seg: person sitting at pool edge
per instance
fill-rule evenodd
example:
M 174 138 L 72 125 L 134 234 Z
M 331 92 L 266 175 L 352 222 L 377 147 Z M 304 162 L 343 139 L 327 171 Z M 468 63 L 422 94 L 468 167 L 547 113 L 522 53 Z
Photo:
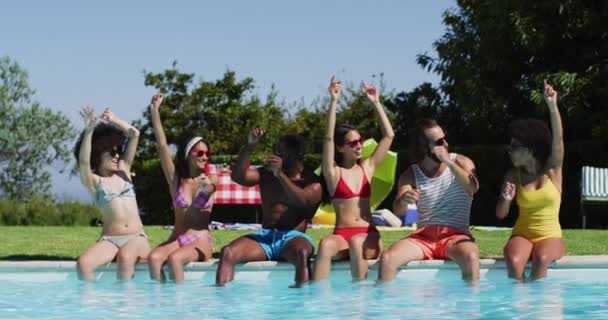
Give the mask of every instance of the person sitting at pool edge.
M 508 214 L 513 199 L 515 199 L 519 209 L 519 214 L 510 238 L 503 249 L 509 277 L 523 281 L 525 268 L 528 261 L 532 260 L 530 275 L 531 280 L 545 277 L 550 264 L 564 255 L 565 249 L 559 218 L 562 190 L 562 172 L 564 157 L 564 145 L 561 118 L 557 104 L 557 92 L 545 80 L 544 87 L 544 97 L 550 115 L 551 131 L 543 121 L 535 119 L 518 119 L 510 125 L 510 136 L 509 155 L 514 168 L 510 169 L 506 174 L 501 192 L 496 208 L 497 219 L 504 219 Z
M 299 286 L 310 279 L 310 258 L 314 251 L 313 240 L 305 234 L 307 223 L 315 213 L 322 198 L 322 189 L 319 177 L 311 170 L 304 168 L 303 161 L 305 147 L 303 137 L 295 135 L 282 136 L 274 148 L 274 154 L 267 159 L 266 166 L 258 169 L 249 168 L 249 157 L 265 133 L 262 128 L 255 128 L 248 134 L 248 142 L 240 152 L 231 175 L 232 180 L 242 185 L 251 187 L 259 184 L 262 207 L 262 229 L 258 232 L 237 238 L 222 249 L 216 276 L 216 285 L 221 286 L 234 279 L 234 266 L 238 263 L 269 260 L 275 261 L 286 260 L 295 266 L 295 286 Z
M 214 195 L 218 181 L 217 175 L 209 174 L 208 166 L 211 153 L 209 146 L 202 137 L 189 137 L 183 142 L 179 144 L 174 162 L 171 156 L 170 149 L 161 120 L 160 109 L 163 99 L 162 94 L 158 93 L 152 97 L 150 108 L 150 114 L 162 169 L 167 182 L 172 200 L 174 213 L 174 227 L 168 239 L 162 243 L 149 254 L 149 267 L 151 279 L 164 280 L 162 269 L 163 263 L 169 265 L 173 279 L 177 283 L 182 283 L 184 279 L 184 265 L 194 261 L 205 261 L 211 258 L 213 251 L 213 239 L 209 229 L 210 218 L 213 206 Z
M 460 267 L 464 279 L 476 281 L 479 277 L 479 250 L 469 231 L 469 219 L 473 195 L 479 190 L 479 183 L 475 171 L 475 166 L 472 160 L 465 156 L 448 152 L 448 144 L 443 128 L 434 119 L 422 119 L 416 126 L 412 135 L 412 152 L 416 163 L 409 167 L 399 178 L 397 194 L 393 203 L 394 212 L 401 213 L 405 212 L 409 203 L 417 203 L 419 216 L 418 229 L 408 237 L 398 241 L 381 254 L 379 265 L 379 281 L 393 280 L 400 266 L 414 260 L 447 259 L 455 261 Z
M 352 279 L 356 281 L 366 279 L 368 271 L 367 260 L 377 258 L 382 248 L 382 243 L 379 232 L 373 223 L 370 205 L 371 191 L 371 178 L 384 159 L 393 141 L 394 133 L 389 120 L 380 101 L 378 90 L 374 87 L 363 84 L 368 100 L 377 113 L 383 136 L 371 155 L 365 160 L 361 160 L 363 149 L 363 139 L 359 131 L 353 126 L 346 124 L 336 125 L 336 110 L 342 86 L 341 82 L 332 77 L 329 88 L 331 98 L 327 116 L 326 137 L 323 148 L 322 159 L 322 175 L 327 186 L 326 190 L 335 211 L 336 219 L 334 233 L 321 238 L 318 253 L 315 259 L 313 281 L 320 281 L 329 277 L 332 261 L 346 260 L 350 261 Z
M 139 130 L 114 115 L 107 107 L 99 117 L 105 122 L 99 123 L 93 108 L 86 107 L 80 112 L 85 122 L 85 128 L 76 143 L 74 151 L 78 167 L 80 180 L 94 200 L 95 205 L 99 208 L 102 214 L 103 224 L 102 233 L 98 241 L 81 253 L 77 260 L 78 275 L 81 280 L 91 281 L 95 280 L 94 272 L 97 267 L 116 260 L 117 264 L 117 277 L 121 280 L 127 280 L 133 277 L 136 263 L 146 259 L 150 249 L 147 237 L 140 217 L 133 184 L 130 177 L 130 169 L 134 159 L 139 138 Z

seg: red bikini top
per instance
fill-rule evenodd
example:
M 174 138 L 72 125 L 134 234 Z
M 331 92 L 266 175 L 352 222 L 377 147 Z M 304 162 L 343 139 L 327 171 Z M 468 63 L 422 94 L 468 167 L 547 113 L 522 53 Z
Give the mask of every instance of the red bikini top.
M 359 197 L 360 198 L 369 198 L 371 194 L 370 184 L 365 174 L 365 172 L 361 166 L 360 167 L 363 173 L 363 181 L 360 189 L 358 193 L 354 193 L 344 181 L 341 175 L 337 185 L 332 199 L 347 199 Z

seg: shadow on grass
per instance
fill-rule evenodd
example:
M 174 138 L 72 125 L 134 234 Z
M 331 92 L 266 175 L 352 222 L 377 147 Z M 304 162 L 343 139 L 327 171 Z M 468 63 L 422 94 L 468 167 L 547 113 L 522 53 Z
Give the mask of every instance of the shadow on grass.
M 57 261 L 64 260 L 70 260 L 74 261 L 75 259 L 74 257 L 62 256 L 37 255 L 9 255 L 7 256 L 0 256 L 0 260 L 20 261 L 37 260 Z

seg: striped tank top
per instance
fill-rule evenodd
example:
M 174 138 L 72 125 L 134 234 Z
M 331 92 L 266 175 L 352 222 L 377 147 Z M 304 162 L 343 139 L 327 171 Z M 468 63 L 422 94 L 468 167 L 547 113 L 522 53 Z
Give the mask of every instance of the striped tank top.
M 456 179 L 449 168 L 446 168 L 440 176 L 435 178 L 430 178 L 426 176 L 417 164 L 412 165 L 416 183 L 416 187 L 420 192 L 420 197 L 417 204 L 419 216 L 419 226 L 436 225 L 446 226 L 457 229 L 469 234 L 469 227 L 470 211 L 473 198 Z M 456 153 L 451 153 L 450 157 L 454 162 L 456 158 Z

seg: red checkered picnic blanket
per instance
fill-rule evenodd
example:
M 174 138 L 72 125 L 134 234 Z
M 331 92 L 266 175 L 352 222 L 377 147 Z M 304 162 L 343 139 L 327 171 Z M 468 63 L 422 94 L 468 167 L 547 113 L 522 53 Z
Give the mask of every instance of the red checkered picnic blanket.
M 261 204 L 261 200 L 259 188 L 259 184 L 253 187 L 245 187 L 231 180 L 230 172 L 224 172 L 213 168 L 210 172 L 218 175 L 219 181 L 215 195 L 214 204 L 240 204 L 257 205 Z

